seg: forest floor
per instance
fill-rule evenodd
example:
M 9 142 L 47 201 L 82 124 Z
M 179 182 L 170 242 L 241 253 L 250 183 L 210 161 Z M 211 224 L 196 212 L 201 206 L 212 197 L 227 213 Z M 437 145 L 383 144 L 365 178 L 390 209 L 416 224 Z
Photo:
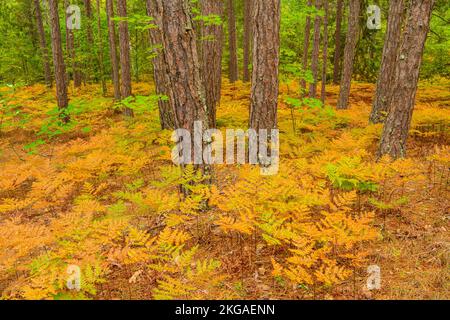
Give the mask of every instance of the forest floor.
M 267 181 L 248 166 L 222 165 L 214 168 L 213 189 L 194 189 L 189 199 L 182 199 L 178 191 L 181 179 L 171 160 L 171 132 L 159 130 L 156 97 L 143 97 L 154 90 L 151 85 L 142 82 L 134 85 L 134 94 L 140 95 L 132 105 L 136 115 L 134 119 L 126 119 L 116 111 L 111 97 L 103 97 L 97 84 L 69 91 L 72 121 L 69 125 L 57 124 L 53 92 L 40 85 L 16 89 L 0 88 L 0 99 L 4 106 L 0 121 L 0 291 L 3 299 L 151 299 L 155 298 L 226 299 L 450 299 L 450 181 L 450 80 L 438 79 L 433 82 L 422 82 L 419 87 L 408 147 L 408 159 L 399 161 L 376 160 L 377 145 L 382 126 L 367 124 L 375 85 L 353 82 L 349 110 L 339 111 L 319 106 L 304 106 L 291 111 L 286 101 L 299 88 L 296 83 L 281 85 L 279 120 L 281 147 L 280 174 Z M 220 129 L 247 128 L 250 86 L 239 82 L 233 85 L 224 80 L 217 124 Z M 336 225 L 320 228 L 312 226 L 311 221 L 332 216 L 334 206 L 340 207 L 339 200 L 348 214 L 357 217 L 342 230 Z M 82 272 L 82 290 L 75 293 L 66 288 L 67 265 L 80 265 Z M 366 290 L 368 265 L 378 265 L 381 270 L 381 290 Z M 292 243 L 291 235 L 294 228 L 316 245 Z M 326 105 L 336 105 L 338 86 L 328 86 Z M 201 207 L 206 201 L 210 201 L 208 208 Z M 338 200 L 348 194 L 351 199 Z M 292 264 L 299 268 L 293 274 Z

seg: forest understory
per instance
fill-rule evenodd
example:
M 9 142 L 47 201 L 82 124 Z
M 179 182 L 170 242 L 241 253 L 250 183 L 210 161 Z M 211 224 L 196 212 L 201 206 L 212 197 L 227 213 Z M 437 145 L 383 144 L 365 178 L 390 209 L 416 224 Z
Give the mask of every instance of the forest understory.
M 134 111 L 134 118 L 123 117 L 108 97 L 102 97 L 100 85 L 89 85 L 75 90 L 69 85 L 71 123 L 62 124 L 55 120 L 55 93 L 42 85 L 15 88 L 1 87 L 0 94 L 9 111 L 0 118 L 0 290 L 2 299 L 449 299 L 450 140 L 450 80 L 420 81 L 408 144 L 408 158 L 392 161 L 387 157 L 375 158 L 383 125 L 367 125 L 375 85 L 353 82 L 348 110 L 335 110 L 339 86 L 329 85 L 325 106 L 307 105 L 292 110 L 287 102 L 300 87 L 295 81 L 280 85 L 278 124 L 280 131 L 280 172 L 273 176 L 260 176 L 258 167 L 247 165 L 214 165 L 212 173 L 212 188 L 200 176 L 188 168 L 182 172 L 171 161 L 171 130 L 160 130 L 157 100 L 147 94 L 155 89 L 150 84 L 142 82 L 133 84 L 135 99 L 128 104 Z M 217 112 L 218 129 L 247 127 L 251 85 L 223 80 L 221 102 Z M 378 264 L 381 271 L 381 290 L 366 290 L 367 267 Z M 68 265 L 81 267 L 81 291 L 69 290 L 66 285 Z M 188 197 L 181 196 L 180 185 L 190 190 Z

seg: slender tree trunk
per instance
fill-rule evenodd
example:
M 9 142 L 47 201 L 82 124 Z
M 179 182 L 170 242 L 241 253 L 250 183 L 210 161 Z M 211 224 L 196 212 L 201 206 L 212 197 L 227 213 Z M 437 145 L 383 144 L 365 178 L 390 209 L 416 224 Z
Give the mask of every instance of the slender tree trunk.
M 121 20 L 119 23 L 119 40 L 121 75 L 121 92 L 122 100 L 132 95 L 131 81 L 130 50 L 130 45 L 128 25 L 128 21 Z M 127 18 L 127 5 L 126 0 L 117 0 L 117 12 L 119 17 L 123 18 Z M 124 115 L 132 117 L 133 115 L 133 110 L 125 106 Z
M 39 0 L 34 0 L 35 11 L 37 28 L 39 39 L 39 43 L 42 56 L 42 60 L 44 65 L 43 69 L 44 71 L 44 78 L 46 83 L 48 87 L 52 87 L 52 81 L 50 63 L 45 34 L 43 23 L 42 14 Z
M 263 1 L 255 1 L 253 5 L 252 16 L 254 40 L 253 47 L 253 61 L 252 84 L 250 114 L 250 127 L 257 130 L 262 129 L 273 129 L 277 128 L 277 113 L 279 82 L 278 78 L 279 62 L 280 34 L 280 0 L 267 0 Z
M 325 13 L 324 18 L 323 46 L 322 73 L 321 93 L 321 97 L 322 103 L 325 103 L 326 93 L 327 74 L 328 52 L 328 0 L 323 0 L 324 8 Z
M 160 28 L 149 28 L 149 40 L 152 47 L 153 54 L 154 56 L 152 60 L 153 66 L 153 73 L 156 93 L 160 95 L 169 96 L 169 87 L 170 85 L 168 76 L 166 72 L 163 50 L 159 47 L 162 46 L 162 38 Z M 169 101 L 161 98 L 158 100 L 160 123 L 162 129 L 173 129 L 175 128 L 173 111 Z M 155 0 L 147 0 L 146 3 L 148 16 L 156 18 L 156 7 Z
M 250 63 L 251 45 L 251 20 L 252 0 L 244 0 L 244 38 L 243 43 L 244 41 L 243 48 L 243 82 L 250 82 L 250 72 L 249 67 Z
M 321 17 L 317 14 L 314 21 L 314 33 L 313 48 L 311 60 L 311 68 L 313 77 L 313 81 L 310 85 L 309 92 L 309 98 L 316 98 L 317 83 L 318 75 L 319 58 L 320 44 L 320 31 Z M 321 4 L 321 0 L 315 0 L 315 8 L 320 11 Z
M 308 65 L 309 47 L 310 39 L 311 19 L 309 15 L 306 17 L 304 41 L 303 46 L 302 65 L 305 73 L 308 69 Z M 301 86 L 303 90 L 303 93 L 306 92 L 306 80 L 302 78 L 301 82 Z M 312 4 L 312 0 L 308 0 L 307 4 L 309 8 Z
M 403 0 L 398 0 L 396 1 L 391 1 L 390 4 L 388 22 L 384 46 L 380 71 L 377 83 L 377 87 L 373 103 L 372 111 L 369 119 L 371 123 L 381 123 L 387 114 L 388 99 L 389 99 L 393 83 L 392 84 L 401 36 L 402 18 L 404 7 Z
M 67 108 L 68 104 L 68 100 L 66 78 L 66 73 L 65 69 L 61 39 L 60 23 L 59 22 L 58 5 L 57 0 L 49 0 L 49 5 L 51 32 L 51 39 L 53 59 L 56 87 L 57 103 L 60 110 Z M 69 117 L 67 114 L 64 118 L 64 121 L 69 121 Z
M 79 64 L 77 60 L 76 54 L 75 43 L 75 37 L 74 30 L 70 29 L 68 25 L 69 17 L 67 14 L 67 9 L 70 4 L 68 0 L 64 0 L 64 8 L 66 20 L 66 45 L 68 56 L 71 62 L 73 79 L 73 84 L 75 88 L 79 88 L 82 83 L 82 76 Z
M 96 0 L 97 20 L 97 31 L 99 40 L 98 57 L 100 73 L 100 78 L 102 86 L 102 93 L 105 97 L 107 90 L 104 71 L 105 67 L 104 66 L 104 54 L 103 39 L 101 29 L 101 11 L 100 0 Z
M 234 0 L 228 0 L 228 24 L 229 46 L 229 76 L 230 82 L 233 83 L 238 80 L 238 69 L 237 48 L 236 24 L 236 20 L 234 6 Z
M 406 156 L 406 146 L 415 100 L 419 75 L 425 43 L 429 29 L 431 14 L 435 0 L 411 0 L 409 10 L 409 14 L 404 34 L 401 43 L 393 81 L 392 97 L 390 98 L 388 107 L 389 113 L 385 123 L 382 135 L 379 153 L 381 155 L 389 155 L 394 159 Z
M 194 126 L 194 121 L 201 121 L 203 128 L 197 128 L 202 137 L 204 131 L 208 128 L 207 109 L 203 84 L 200 73 L 200 67 L 199 56 L 197 50 L 197 41 L 196 32 L 194 28 L 189 0 L 155 0 L 156 6 L 156 21 L 161 33 L 162 43 L 164 48 L 163 53 L 165 64 L 165 68 L 170 84 L 168 91 L 169 100 L 175 115 L 175 127 L 178 129 L 185 129 L 191 133 L 192 153 L 192 159 L 200 166 L 198 162 L 202 163 L 202 155 L 193 150 L 202 150 L 204 146 L 202 139 L 195 139 Z M 210 168 L 204 164 L 203 170 L 207 171 Z
M 110 52 L 110 57 L 112 69 L 112 80 L 114 88 L 114 99 L 117 101 L 121 100 L 120 85 L 119 69 L 119 65 L 116 46 L 116 39 L 115 24 L 113 20 L 114 16 L 114 9 L 113 0 L 106 0 L 106 6 L 108 26 L 108 32 Z
M 354 59 L 356 51 L 356 47 L 359 35 L 360 28 L 359 23 L 359 18 L 361 7 L 361 0 L 350 0 L 350 9 L 348 26 L 348 30 L 346 38 L 346 42 L 344 52 L 344 57 L 342 74 L 341 79 L 339 96 L 338 100 L 337 109 L 347 109 L 348 107 L 349 98 L 353 69 Z
M 340 75 L 341 53 L 341 29 L 342 25 L 343 7 L 344 0 L 337 0 L 336 17 L 336 27 L 334 35 L 335 45 L 334 59 L 333 78 L 333 83 L 335 84 L 339 84 Z
M 94 61 L 94 57 L 92 53 L 94 46 L 94 41 L 92 25 L 93 16 L 91 0 L 84 0 L 84 4 L 86 13 L 86 32 L 87 36 L 88 50 L 87 54 L 88 56 L 87 60 L 85 64 L 86 68 L 84 69 L 87 69 L 84 74 L 85 79 L 89 80 L 91 72 L 95 71 L 94 70 L 93 61 Z
M 206 95 L 206 103 L 208 110 L 209 127 L 216 128 L 216 109 L 220 101 L 221 91 L 221 79 L 223 43 L 223 25 L 202 25 L 202 72 L 201 72 Z M 202 12 L 202 16 L 216 15 L 222 17 L 224 9 L 223 4 L 223 0 L 203 0 L 201 4 Z

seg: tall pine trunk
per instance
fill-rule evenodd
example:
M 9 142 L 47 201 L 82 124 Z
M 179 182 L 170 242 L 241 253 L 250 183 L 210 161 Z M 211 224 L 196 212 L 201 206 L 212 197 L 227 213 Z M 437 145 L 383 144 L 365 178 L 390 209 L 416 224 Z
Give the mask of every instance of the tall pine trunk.
M 119 46 L 120 56 L 121 78 L 121 92 L 122 100 L 132 95 L 131 81 L 130 50 L 130 43 L 129 36 L 128 23 L 125 19 L 127 18 L 127 4 L 126 0 L 117 0 L 117 12 L 119 17 L 124 19 L 119 21 Z M 125 106 L 124 111 L 124 115 L 132 117 L 133 115 L 133 110 Z
M 252 0 L 244 0 L 244 28 L 243 51 L 243 82 L 250 82 L 250 72 L 249 67 L 250 63 L 251 45 L 251 24 L 252 26 L 251 20 Z
M 51 31 L 51 43 L 52 47 L 53 59 L 56 87 L 57 103 L 60 110 L 67 108 L 68 104 L 67 86 L 66 79 L 66 74 L 64 62 L 62 46 L 61 41 L 61 35 L 59 19 L 58 8 L 58 0 L 49 0 L 49 7 Z M 65 121 L 69 121 L 68 115 L 66 115 L 64 119 Z
M 380 71 L 377 83 L 377 87 L 373 102 L 372 111 L 369 119 L 371 123 L 378 123 L 383 122 L 387 114 L 388 99 L 389 99 L 393 83 L 392 83 L 396 65 L 396 62 L 401 36 L 402 19 L 404 8 L 403 0 L 390 1 L 388 21 L 383 51 Z
M 113 0 L 106 0 L 106 8 L 107 16 L 108 28 L 109 48 L 112 71 L 111 70 L 112 76 L 112 80 L 114 88 L 114 99 L 117 101 L 121 100 L 120 84 L 119 67 L 119 63 L 117 54 L 116 41 L 116 37 L 115 24 L 113 19 L 114 17 L 114 9 Z
M 93 16 L 91 0 L 84 0 L 84 3 L 86 15 L 86 30 L 88 49 L 87 56 L 87 60 L 85 64 L 86 68 L 84 75 L 85 79 L 89 80 L 90 79 L 90 75 L 94 70 L 93 60 L 95 59 L 93 53 L 94 43 L 94 39 L 92 25 Z
M 322 103 L 325 103 L 326 93 L 327 74 L 328 52 L 328 8 L 329 10 L 328 4 L 328 0 L 323 0 L 325 13 L 324 18 L 323 46 L 322 73 L 321 94 L 321 99 Z
M 303 47 L 302 62 L 302 66 L 305 73 L 308 69 L 308 63 L 309 49 L 310 39 L 311 19 L 309 15 L 306 17 L 305 30 Z M 306 92 L 306 81 L 303 77 L 301 80 L 301 86 L 303 90 L 303 93 Z M 307 5 L 309 8 L 312 4 L 312 0 L 308 0 Z
M 47 45 L 44 28 L 41 9 L 39 0 L 34 0 L 35 11 L 37 28 L 39 39 L 39 43 L 42 56 L 44 76 L 45 81 L 48 87 L 52 87 L 52 81 L 50 63 L 48 50 Z
M 79 64 L 79 62 L 77 61 L 75 45 L 75 37 L 74 30 L 70 28 L 68 24 L 69 18 L 67 11 L 68 6 L 69 7 L 70 3 L 68 0 L 64 0 L 64 8 L 66 20 L 66 46 L 67 54 L 70 60 L 71 64 L 73 80 L 73 84 L 75 88 L 79 88 L 82 83 L 82 76 Z M 66 79 L 70 79 L 69 77 Z
M 162 45 L 162 36 L 159 28 L 150 28 L 148 33 L 149 35 L 149 40 L 152 47 L 153 59 L 152 58 L 153 68 L 153 73 L 156 93 L 159 95 L 163 95 L 168 96 L 170 83 L 165 68 L 164 54 L 161 47 Z M 174 129 L 174 115 L 169 100 L 160 98 L 158 101 L 160 123 L 162 129 Z M 156 7 L 155 0 L 146 0 L 147 11 L 147 15 L 156 19 Z
M 102 93 L 105 97 L 107 90 L 104 71 L 105 67 L 104 66 L 104 55 L 103 38 L 101 30 L 101 11 L 100 0 L 96 0 L 97 20 L 97 30 L 99 41 L 98 55 L 100 78 L 102 86 Z
M 205 95 L 208 111 L 209 127 L 216 128 L 216 109 L 220 101 L 221 91 L 221 79 L 223 43 L 223 25 L 208 25 L 202 24 L 202 76 L 205 89 Z M 216 15 L 222 17 L 223 15 L 223 0 L 204 0 L 201 5 L 203 16 Z
M 343 12 L 343 8 L 344 0 L 337 0 L 336 17 L 336 27 L 334 35 L 335 45 L 334 59 L 333 78 L 333 83 L 335 84 L 339 84 L 340 75 L 341 55 L 341 32 Z
M 197 50 L 197 39 L 192 19 L 189 0 L 155 0 L 156 22 L 160 31 L 163 49 L 162 53 L 169 84 L 167 94 L 174 113 L 175 127 L 185 129 L 193 133 L 194 125 L 194 121 L 202 121 L 204 130 L 207 128 L 207 114 L 203 83 L 200 74 L 200 67 L 199 56 Z
M 393 81 L 392 95 L 389 101 L 388 107 L 389 113 L 385 123 L 382 135 L 379 153 L 381 155 L 389 155 L 394 159 L 406 156 L 407 140 L 411 123 L 412 114 L 414 109 L 417 87 L 425 42 L 427 37 L 434 0 L 411 0 L 409 8 L 409 14 L 407 22 L 400 46 Z
M 228 0 L 228 25 L 229 47 L 229 79 L 232 84 L 238 80 L 238 68 L 237 47 L 236 23 L 236 21 L 234 6 L 234 0 Z
M 258 130 L 261 129 L 273 129 L 277 128 L 277 113 L 279 82 L 278 78 L 279 62 L 280 36 L 280 0 L 266 0 L 264 1 L 254 1 L 253 5 L 252 16 L 254 40 L 253 47 L 253 65 L 250 115 L 250 128 Z
M 317 14 L 314 20 L 314 29 L 313 48 L 311 60 L 311 69 L 314 82 L 310 83 L 309 94 L 309 98 L 316 98 L 317 83 L 318 75 L 319 60 L 320 42 L 320 33 L 321 17 Z M 321 4 L 321 0 L 315 0 L 315 6 L 316 10 L 320 10 Z
M 344 52 L 343 67 L 340 85 L 340 89 L 337 107 L 337 109 L 347 109 L 348 107 L 352 76 L 353 72 L 353 67 L 356 50 L 356 47 L 359 35 L 360 28 L 359 21 L 359 17 L 361 9 L 361 0 L 349 0 L 350 6 L 349 18 L 348 23 L 348 30 L 346 38 L 346 42 Z

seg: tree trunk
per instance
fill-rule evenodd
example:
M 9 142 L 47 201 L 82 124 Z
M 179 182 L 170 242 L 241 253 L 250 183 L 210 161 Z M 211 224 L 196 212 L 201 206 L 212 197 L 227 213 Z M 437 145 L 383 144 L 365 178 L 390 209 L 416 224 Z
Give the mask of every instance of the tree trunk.
M 308 65 L 309 47 L 310 39 L 311 19 L 309 15 L 306 18 L 304 40 L 303 49 L 302 64 L 304 73 L 308 70 Z M 303 79 L 301 79 L 301 86 L 303 90 L 303 92 L 306 92 L 306 81 L 303 77 Z M 312 0 L 308 0 L 307 4 L 309 8 L 312 4 Z
M 205 89 L 205 97 L 208 111 L 209 127 L 216 128 L 216 109 L 220 101 L 221 91 L 221 80 L 223 41 L 223 25 L 202 25 L 202 72 L 201 72 Z M 223 0 L 203 0 L 201 4 L 202 6 L 202 15 L 205 16 L 214 15 L 223 16 Z
M 388 108 L 389 112 L 383 131 L 380 146 L 379 155 L 389 155 L 394 159 L 406 156 L 406 146 L 415 100 L 423 52 L 429 28 L 430 21 L 434 0 L 411 0 L 409 9 L 409 13 L 396 64 L 395 74 L 393 80 L 392 96 L 389 100 Z
M 250 72 L 249 67 L 250 63 L 251 45 L 251 20 L 252 0 L 244 0 L 244 23 L 243 56 L 243 82 L 250 82 Z
M 317 83 L 318 75 L 319 58 L 320 44 L 320 31 L 321 17 L 317 14 L 314 21 L 314 31 L 313 48 L 311 60 L 311 66 L 313 81 L 310 85 L 309 92 L 309 98 L 316 98 Z M 320 11 L 321 4 L 321 0 L 315 0 L 315 8 Z
M 130 44 L 128 26 L 128 22 L 122 19 L 119 23 L 119 40 L 121 75 L 121 92 L 122 100 L 132 95 L 131 80 L 130 52 Z M 127 18 L 127 5 L 126 0 L 117 0 L 117 12 L 119 17 L 123 18 Z M 132 117 L 133 113 L 132 109 L 125 107 L 124 111 L 124 115 Z
M 324 9 L 325 13 L 324 18 L 323 47 L 322 71 L 321 96 L 322 103 L 325 103 L 326 93 L 327 72 L 328 54 L 328 0 L 323 0 L 324 2 Z
M 236 24 L 236 19 L 234 9 L 234 0 L 228 0 L 228 24 L 229 46 L 229 78 L 231 83 L 237 82 L 238 78 L 238 69 L 237 48 Z
M 71 63 L 72 68 L 73 84 L 75 88 L 81 87 L 82 81 L 82 76 L 76 56 L 75 43 L 75 38 L 74 31 L 68 27 L 68 23 L 69 17 L 67 14 L 67 9 L 70 4 L 68 0 L 64 0 L 64 8 L 66 20 L 66 47 L 67 53 Z M 66 79 L 70 79 L 69 77 Z
M 162 43 L 162 38 L 159 28 L 149 28 L 149 40 L 152 47 L 152 52 L 154 56 L 152 60 L 153 66 L 153 71 L 156 93 L 159 95 L 163 95 L 168 96 L 170 83 L 166 73 L 165 66 L 164 55 L 161 47 Z M 165 99 L 159 99 L 158 101 L 160 122 L 162 129 L 175 129 L 174 120 L 174 116 L 172 108 L 169 102 Z M 156 9 L 155 0 L 146 0 L 147 10 L 147 15 L 154 18 L 156 17 Z
M 67 108 L 68 104 L 68 100 L 66 78 L 66 73 L 65 69 L 61 39 L 60 23 L 59 22 L 58 5 L 57 0 L 49 0 L 49 7 L 51 31 L 51 42 L 52 48 L 55 77 L 56 87 L 57 103 L 60 110 Z M 69 121 L 68 115 L 64 116 L 64 121 Z
M 390 1 L 389 14 L 381 65 L 380 71 L 378 79 L 376 92 L 374 98 L 372 110 L 369 121 L 372 123 L 381 123 L 387 114 L 388 101 L 393 84 L 392 82 L 395 70 L 397 56 L 400 43 L 402 22 L 402 17 L 404 8 L 403 4 L 403 0 Z
M 43 23 L 42 14 L 39 0 L 34 0 L 35 11 L 37 28 L 39 39 L 39 43 L 41 51 L 43 64 L 44 64 L 44 78 L 46 83 L 48 87 L 52 87 L 52 81 L 49 56 Z
M 343 0 L 337 0 L 336 17 L 336 27 L 334 35 L 335 45 L 334 59 L 333 78 L 333 83 L 335 84 L 339 84 L 340 69 L 341 55 L 341 31 L 343 11 Z
M 355 57 L 357 41 L 358 41 L 360 27 L 359 22 L 359 18 L 361 7 L 361 0 L 350 0 L 350 8 L 348 24 L 348 30 L 346 38 L 346 42 L 344 52 L 344 57 L 342 74 L 341 79 L 339 96 L 338 100 L 337 109 L 347 109 L 348 107 L 349 97 L 351 85 L 351 81 L 353 72 L 354 57 Z
M 197 38 L 192 19 L 190 4 L 190 0 L 155 0 L 156 6 L 156 20 L 159 27 L 163 45 L 163 53 L 165 64 L 165 68 L 170 84 L 168 91 L 169 100 L 175 115 L 175 127 L 178 129 L 185 129 L 191 133 L 191 150 L 192 160 L 206 172 L 209 170 L 209 166 L 203 164 L 203 158 L 201 153 L 195 152 L 195 150 L 203 150 L 204 146 L 202 139 L 196 139 L 196 135 L 203 137 L 204 130 L 208 129 L 208 123 L 206 103 L 204 96 L 204 88 L 200 73 L 200 67 L 199 56 L 197 50 Z M 197 127 L 197 133 L 194 132 L 195 121 L 200 121 L 202 129 Z
M 86 29 L 88 48 L 87 56 L 88 56 L 85 66 L 86 66 L 84 76 L 88 81 L 90 76 L 90 73 L 94 71 L 93 63 L 94 59 L 92 52 L 94 47 L 94 41 L 92 25 L 93 15 L 92 9 L 91 0 L 84 0 L 84 4 L 86 13 Z
M 120 85 L 119 69 L 119 65 L 116 46 L 116 39 L 115 24 L 113 20 L 114 16 L 114 9 L 113 0 L 106 0 L 106 7 L 108 27 L 108 32 L 110 52 L 110 57 L 112 69 L 112 80 L 114 88 L 114 99 L 117 101 L 121 100 Z
M 107 90 L 105 78 L 104 71 L 105 68 L 104 65 L 104 58 L 103 53 L 104 55 L 103 41 L 101 29 L 101 11 L 100 0 L 96 0 L 97 20 L 97 30 L 99 41 L 99 50 L 98 57 L 100 73 L 100 78 L 102 86 L 102 93 L 105 97 Z
M 253 47 L 253 61 L 252 84 L 250 114 L 250 128 L 257 130 L 262 129 L 273 129 L 277 128 L 277 113 L 279 82 L 278 77 L 280 38 L 280 0 L 266 0 L 264 1 L 255 1 L 253 5 L 252 16 L 254 40 Z

